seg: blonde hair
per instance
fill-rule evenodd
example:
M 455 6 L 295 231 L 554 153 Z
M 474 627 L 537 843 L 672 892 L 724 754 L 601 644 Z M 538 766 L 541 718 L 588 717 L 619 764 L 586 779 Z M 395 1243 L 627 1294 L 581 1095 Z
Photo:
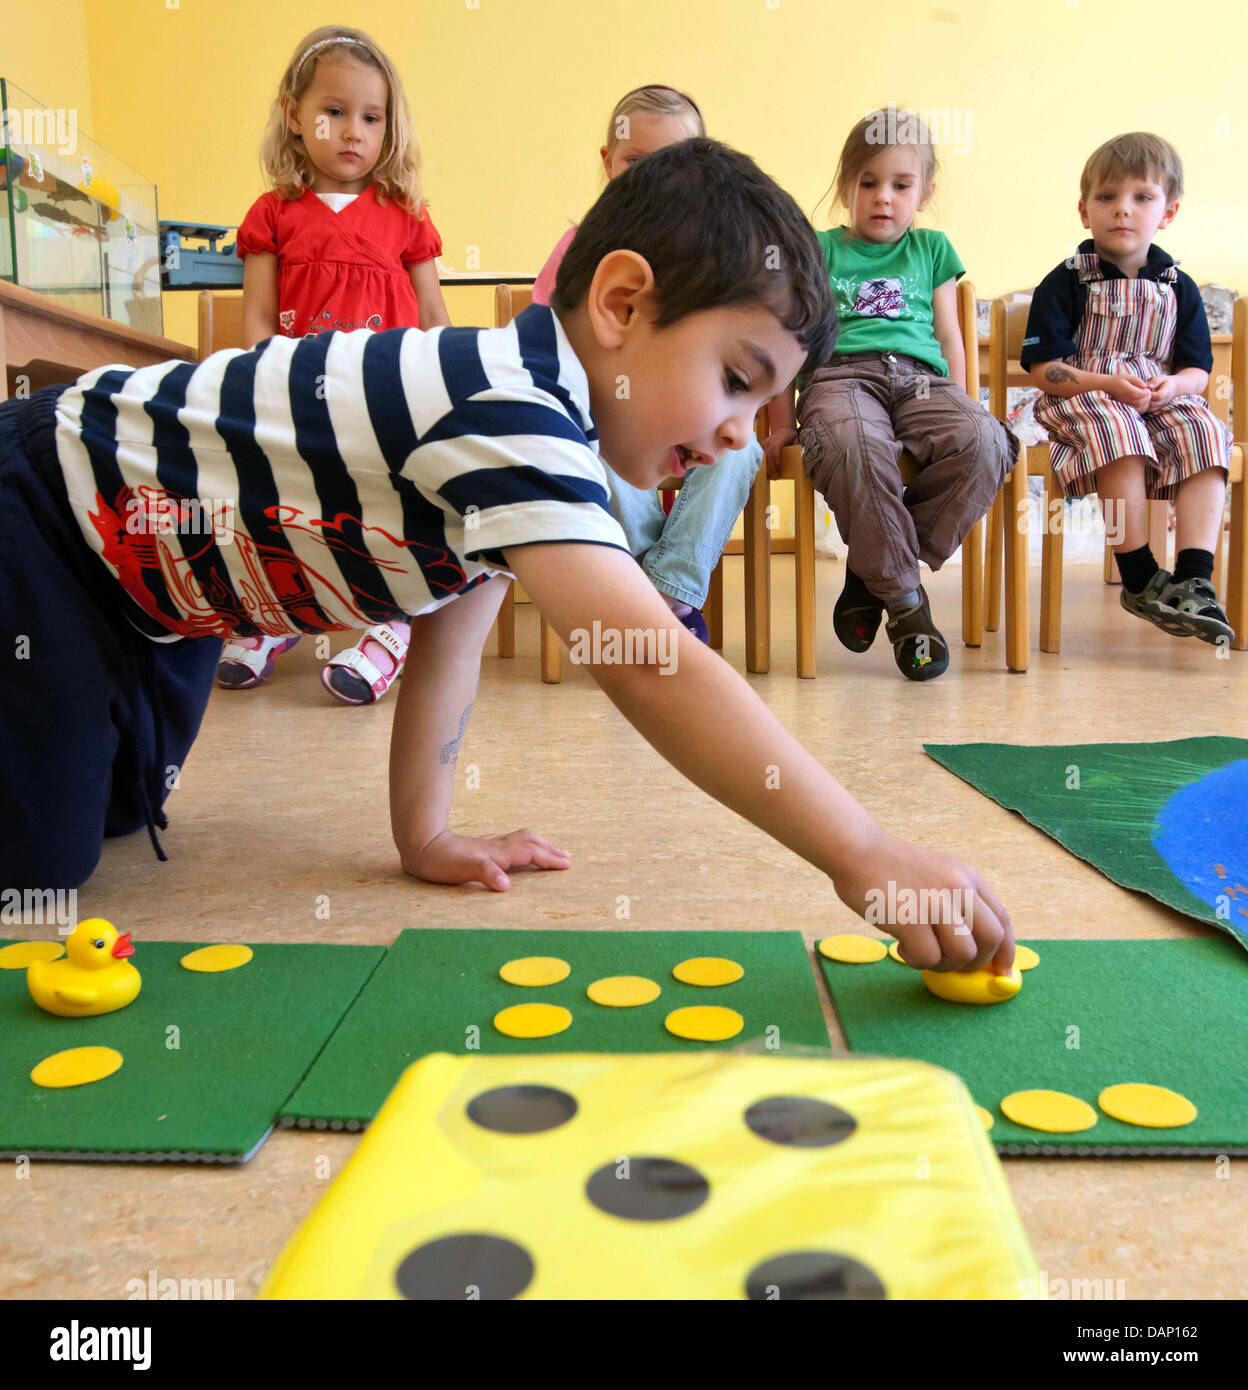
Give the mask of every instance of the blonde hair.
M 1128 177 L 1154 181 L 1165 188 L 1167 203 L 1181 198 L 1183 191 L 1183 173 L 1181 160 L 1176 150 L 1165 140 L 1151 133 L 1133 132 L 1113 138 L 1096 149 L 1085 164 L 1080 181 L 1080 200 L 1086 202 L 1091 192 L 1103 184 L 1115 184 Z
M 261 165 L 274 191 L 285 200 L 299 199 L 311 182 L 311 165 L 302 139 L 291 130 L 287 115 L 288 104 L 299 101 L 310 86 L 319 63 L 355 61 L 381 72 L 387 87 L 386 128 L 378 161 L 370 173 L 380 204 L 388 198 L 420 218 L 424 204 L 420 183 L 420 150 L 403 87 L 389 59 L 368 35 L 359 30 L 338 26 L 323 26 L 302 38 L 285 70 L 271 109 L 260 149 Z
M 705 137 L 706 132 L 702 114 L 693 99 L 671 87 L 660 84 L 653 84 L 633 89 L 617 102 L 609 120 L 606 139 L 607 157 L 609 161 L 620 141 L 628 137 L 627 117 L 640 112 L 663 117 L 679 117 L 693 124 L 693 137 Z
M 835 202 L 847 210 L 851 209 L 854 192 L 865 169 L 884 147 L 910 146 L 918 150 L 920 177 L 924 192 L 930 191 L 939 167 L 928 125 L 913 111 L 890 106 L 873 110 L 856 123 L 845 140 L 832 183 L 815 208 L 831 193 Z

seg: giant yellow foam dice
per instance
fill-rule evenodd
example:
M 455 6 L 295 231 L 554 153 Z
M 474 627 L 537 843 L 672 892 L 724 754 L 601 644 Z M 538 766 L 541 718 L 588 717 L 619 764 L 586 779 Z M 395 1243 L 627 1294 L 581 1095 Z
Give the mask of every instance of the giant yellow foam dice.
M 555 1299 L 1014 1298 L 1033 1295 L 1040 1280 L 993 1149 L 959 1078 L 927 1064 L 900 1060 L 742 1057 L 723 1054 L 451 1056 L 436 1053 L 407 1069 L 348 1165 L 282 1253 L 262 1291 L 268 1298 Z

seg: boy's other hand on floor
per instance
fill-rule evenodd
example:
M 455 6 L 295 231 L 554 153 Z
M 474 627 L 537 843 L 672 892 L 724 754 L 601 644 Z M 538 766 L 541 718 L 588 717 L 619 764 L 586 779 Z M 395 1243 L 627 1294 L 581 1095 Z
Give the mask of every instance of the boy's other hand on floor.
M 843 873 L 834 878 L 834 888 L 843 902 L 864 918 L 896 936 L 906 963 L 914 968 L 941 971 L 990 967 L 998 974 L 1007 973 L 1013 963 L 1014 939 L 1008 914 L 998 898 L 972 866 L 952 856 L 901 840 L 881 830 L 877 840 Z M 894 906 L 896 917 L 911 919 L 907 923 L 884 920 Z
M 480 837 L 464 837 L 445 830 L 433 838 L 417 854 L 403 858 L 403 868 L 409 875 L 432 882 L 450 884 L 478 882 L 495 891 L 505 891 L 511 886 L 506 870 L 529 867 L 546 870 L 561 870 L 570 867 L 571 855 L 528 829 L 520 829 L 504 835 Z

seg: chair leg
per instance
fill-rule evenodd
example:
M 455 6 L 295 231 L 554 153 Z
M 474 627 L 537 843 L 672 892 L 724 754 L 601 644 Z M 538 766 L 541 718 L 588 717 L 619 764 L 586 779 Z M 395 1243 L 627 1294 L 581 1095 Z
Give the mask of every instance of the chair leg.
M 559 637 L 543 617 L 540 621 L 540 664 L 543 683 L 554 684 L 561 683 L 561 654 Z
M 1023 457 L 1016 466 L 1004 490 L 1003 519 L 1003 542 L 1006 643 L 1006 661 L 1009 671 L 1024 672 L 1028 669 L 1030 638 L 1028 588 L 1028 533 L 1027 464 Z
M 498 654 L 500 658 L 514 658 L 515 644 L 515 580 L 508 581 L 506 592 L 501 602 L 496 622 Z
M 1149 529 L 1149 546 L 1161 569 L 1169 569 L 1168 558 L 1168 532 L 1169 502 L 1162 500 L 1153 500 L 1148 503 Z
M 770 539 L 767 527 L 767 514 L 770 502 L 770 485 L 765 464 L 758 469 L 744 511 L 745 646 L 747 670 L 753 673 L 767 673 L 769 669 L 770 647 Z
M 1236 635 L 1232 645 L 1235 650 L 1248 650 L 1248 465 L 1245 465 L 1245 479 L 1230 488 L 1230 531 L 1226 588 L 1228 619 Z
M 963 639 L 964 645 L 977 648 L 981 646 L 984 625 L 983 596 L 983 576 L 984 522 L 982 518 L 976 522 L 962 542 L 962 561 Z
M 722 554 L 711 576 L 706 601 L 702 610 L 703 616 L 708 625 L 711 649 L 722 650 L 723 644 L 723 559 Z
M 799 677 L 809 679 L 815 677 L 815 562 L 814 539 L 814 490 L 810 479 L 803 473 L 794 483 L 796 620 L 797 624 L 797 672 Z
M 1055 476 L 1051 470 L 1045 476 L 1044 527 L 1042 539 L 1041 601 L 1040 620 L 1040 646 L 1042 651 L 1054 653 L 1060 652 L 1065 506 Z
M 1107 538 L 1105 546 L 1103 569 L 1103 579 L 1106 584 L 1115 584 L 1120 582 L 1113 556 L 1113 550 L 1110 542 Z
M 1004 494 L 998 492 L 988 516 L 987 552 L 984 573 L 983 625 L 987 631 L 998 631 L 1001 621 L 1001 594 L 1003 581 L 1004 515 Z
M 1225 523 L 1225 518 L 1218 528 L 1213 555 L 1213 576 L 1212 581 L 1217 592 L 1224 593 L 1223 565 L 1225 549 L 1224 541 Z M 1176 551 L 1176 565 L 1177 563 L 1177 549 Z

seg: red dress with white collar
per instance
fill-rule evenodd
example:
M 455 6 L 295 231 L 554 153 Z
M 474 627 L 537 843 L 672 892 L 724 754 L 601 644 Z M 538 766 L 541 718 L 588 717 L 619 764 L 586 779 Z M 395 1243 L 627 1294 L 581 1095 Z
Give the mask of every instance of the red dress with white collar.
M 282 336 L 302 337 L 332 330 L 372 329 L 377 330 L 420 326 L 418 304 L 408 267 L 431 260 L 442 252 L 442 242 L 426 210 L 418 218 L 389 199 L 379 204 L 372 183 L 345 208 L 336 213 L 309 188 L 298 199 L 286 200 L 269 191 L 254 203 L 238 230 L 237 255 L 269 252 L 277 256 L 279 277 L 278 330 Z

